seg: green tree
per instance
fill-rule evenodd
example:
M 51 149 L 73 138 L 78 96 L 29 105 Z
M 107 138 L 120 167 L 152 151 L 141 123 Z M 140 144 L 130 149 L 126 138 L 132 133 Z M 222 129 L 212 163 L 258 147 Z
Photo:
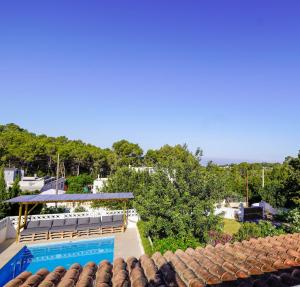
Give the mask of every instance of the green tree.
M 2 201 L 7 199 L 7 191 L 5 179 L 4 174 L 4 169 L 2 166 L 0 169 L 0 200 Z
M 143 150 L 140 148 L 138 144 L 130 143 L 129 141 L 125 140 L 122 140 L 115 142 L 112 147 L 113 152 L 115 153 L 115 163 L 116 167 L 127 166 L 131 165 L 136 166 L 140 166 L 142 161 Z
M 93 183 L 93 178 L 91 175 L 85 174 L 80 174 L 79 176 L 75 176 L 69 177 L 67 178 L 66 182 L 68 189 L 67 188 L 67 193 L 82 193 L 84 192 L 86 187 L 87 187 Z
M 206 189 L 204 172 L 204 168 L 200 166 L 199 160 L 184 147 L 178 146 L 177 151 L 173 153 L 173 160 L 168 164 L 168 160 L 162 162 L 161 166 L 157 165 L 153 174 L 146 172 L 136 172 L 129 168 L 122 168 L 118 170 L 110 178 L 107 184 L 102 191 L 105 192 L 133 192 L 135 197 L 133 205 L 137 210 L 145 226 L 145 232 L 155 240 L 173 237 L 186 242 L 195 242 L 194 237 L 199 242 L 205 242 L 208 238 L 208 231 L 213 230 L 221 230 L 220 217 L 214 216 L 213 209 L 214 200 Z
M 289 158 L 285 161 L 289 166 L 291 169 L 291 171 L 285 183 L 285 189 L 287 192 L 287 199 L 286 206 L 289 207 L 300 207 L 300 152 L 299 150 L 298 156 L 294 158 Z
M 7 200 L 8 196 L 7 193 L 6 184 L 4 176 L 4 170 L 2 166 L 0 169 L 0 205 L 0 219 L 1 219 L 7 216 L 9 211 L 6 203 L 2 202 L 6 200 Z
M 19 196 L 21 193 L 22 192 L 20 188 L 19 183 L 20 179 L 18 178 L 17 177 L 13 183 L 12 187 L 10 187 L 8 191 L 9 195 L 9 198 L 13 198 Z

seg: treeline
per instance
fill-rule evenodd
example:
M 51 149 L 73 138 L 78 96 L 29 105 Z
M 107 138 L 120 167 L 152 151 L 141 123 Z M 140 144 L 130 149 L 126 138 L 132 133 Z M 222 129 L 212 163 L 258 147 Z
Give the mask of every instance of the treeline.
M 103 177 L 111 176 L 117 173 L 121 168 L 130 166 L 150 166 L 169 171 L 169 177 L 175 177 L 176 170 L 185 170 L 191 174 L 197 169 L 202 186 L 211 197 L 220 199 L 233 197 L 241 200 L 246 197 L 246 182 L 248 177 L 248 194 L 250 203 L 263 199 L 275 206 L 284 206 L 289 207 L 298 205 L 300 201 L 300 154 L 297 158 L 287 157 L 283 164 L 257 163 L 244 163 L 220 166 L 211 162 L 206 166 L 201 165 L 202 150 L 197 149 L 195 153 L 189 152 L 187 145 L 164 146 L 156 150 L 143 151 L 139 145 L 123 140 L 114 143 L 110 149 L 105 149 L 77 140 L 70 140 L 65 137 L 49 137 L 45 135 L 36 135 L 14 124 L 0 125 L 0 166 L 7 166 L 23 168 L 28 175 L 55 175 L 57 162 L 57 153 L 60 153 L 60 170 L 67 177 L 86 174 L 94 178 L 99 174 Z M 263 168 L 264 170 L 264 185 L 263 182 Z M 124 191 L 125 186 L 120 183 Z
M 9 124 L 5 125 L 0 125 L 0 165 L 22 168 L 29 175 L 36 173 L 39 175 L 55 175 L 57 163 L 57 154 L 59 153 L 61 162 L 60 169 L 65 176 L 78 175 L 84 173 L 95 175 L 99 174 L 104 177 L 110 174 L 120 166 L 127 165 L 140 165 L 143 151 L 137 144 L 133 144 L 124 140 L 114 143 L 112 149 L 103 149 L 90 144 L 86 144 L 80 140 L 70 140 L 64 136 L 56 137 L 49 137 L 45 135 L 37 135 L 26 130 L 14 124 Z
M 299 207 L 299 189 L 300 156 L 296 158 L 289 158 L 282 164 L 252 164 L 244 163 L 236 165 L 220 166 L 210 163 L 205 167 L 199 163 L 200 150 L 195 155 L 189 151 L 186 146 L 178 146 L 172 147 L 166 146 L 151 153 L 156 169 L 154 173 L 142 172 L 137 172 L 127 167 L 119 168 L 108 180 L 102 192 L 133 192 L 135 199 L 130 203 L 136 209 L 141 219 L 140 226 L 142 234 L 146 237 L 150 236 L 154 245 L 154 250 L 164 252 L 166 248 L 175 250 L 179 248 L 183 249 L 211 243 L 212 238 L 216 238 L 215 242 L 232 239 L 223 233 L 223 221 L 221 217 L 214 215 L 215 204 L 225 199 L 234 198 L 240 202 L 246 194 L 246 179 L 248 178 L 249 197 L 250 203 L 264 199 L 278 206 Z M 245 235 L 250 234 L 254 237 L 281 234 L 284 230 L 273 227 L 271 223 L 262 222 L 257 226 L 253 224 L 243 226 L 236 239 L 241 240 L 246 239 Z M 108 203 L 108 207 L 116 209 L 121 208 L 118 204 Z M 264 187 L 262 177 L 263 166 L 265 175 Z M 298 209 L 295 209 L 295 215 L 299 214 Z M 98 207 L 98 203 L 94 203 L 94 207 Z

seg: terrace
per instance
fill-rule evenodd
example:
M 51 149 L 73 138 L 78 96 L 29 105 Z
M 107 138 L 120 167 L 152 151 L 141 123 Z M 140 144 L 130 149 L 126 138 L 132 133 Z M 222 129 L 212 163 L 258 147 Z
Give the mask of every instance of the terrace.
M 105 287 L 114 286 L 131 286 L 135 287 L 158 286 L 182 287 L 189 286 L 194 287 L 217 286 L 223 287 L 228 286 L 295 286 L 300 283 L 300 234 L 291 234 L 264 238 L 252 239 L 248 241 L 220 244 L 214 247 L 209 245 L 204 248 L 181 250 L 174 252 L 168 251 L 163 254 L 157 252 L 150 256 L 144 255 L 136 225 L 138 217 L 134 209 L 127 210 L 125 205 L 124 210 L 111 210 L 101 209 L 92 213 L 88 212 L 68 214 L 29 215 L 28 205 L 40 203 L 41 197 L 29 197 L 10 200 L 25 205 L 25 213 L 22 217 L 22 208 L 20 205 L 20 216 L 7 218 L 0 222 L 0 236 L 5 229 L 6 238 L 10 236 L 18 239 L 2 242 L 5 249 L 1 255 L 0 286 L 10 287 L 29 286 L 54 287 L 75 286 L 84 286 L 88 287 L 97 286 Z M 101 221 L 108 216 L 119 216 L 123 217 L 124 228 L 123 232 L 107 234 L 99 233 L 73 237 L 67 239 L 63 237 L 58 239 L 44 238 L 27 244 L 18 241 L 27 222 L 45 222 L 61 220 L 65 222 L 70 219 L 79 221 L 84 218 L 101 218 Z M 128 200 L 129 195 L 118 196 L 114 194 L 114 198 L 102 198 L 102 200 Z M 75 195 L 72 200 L 91 201 L 91 195 L 87 198 Z M 55 200 L 71 200 L 71 197 L 55 197 Z M 53 196 L 49 196 L 42 202 L 53 202 Z M 95 200 L 99 201 L 99 194 Z
M 140 256 L 143 251 L 136 225 L 138 218 L 135 210 L 126 208 L 126 202 L 133 197 L 131 193 L 109 194 L 67 195 L 52 195 L 24 196 L 12 199 L 8 202 L 19 203 L 19 216 L 6 218 L 0 221 L 0 250 L 1 254 L 0 267 L 0 274 L 9 265 L 11 270 L 21 267 L 19 271 L 23 271 L 33 265 L 34 261 L 47 257 L 51 260 L 53 256 L 61 257 L 63 253 L 66 258 L 71 258 L 71 261 L 75 261 L 79 253 L 82 258 L 82 264 L 92 260 L 91 254 L 101 254 L 106 252 L 104 246 L 106 238 L 112 238 L 111 256 L 103 257 L 111 261 L 116 257 Z M 29 215 L 33 207 L 42 202 L 79 202 L 112 200 L 121 201 L 125 204 L 123 210 L 118 210 L 98 209 L 93 212 L 72 213 L 36 215 Z M 39 246 L 44 246 L 48 253 L 43 253 L 43 257 L 26 258 L 24 251 L 28 249 L 32 253 Z M 58 222 L 64 223 L 59 229 L 58 236 L 51 236 L 51 228 Z M 64 233 L 69 230 L 65 223 L 72 221 L 75 225 L 75 233 Z M 99 222 L 90 230 L 90 224 L 83 225 L 79 223 L 86 220 Z M 96 242 L 93 248 L 90 243 L 84 246 L 88 239 Z M 40 266 L 47 267 L 51 263 L 49 262 L 39 262 Z M 48 246 L 54 246 L 56 254 L 52 254 Z M 21 265 L 25 262 L 24 266 L 20 267 L 20 261 L 18 257 L 22 253 Z M 62 247 L 61 252 L 57 251 L 57 246 L 65 246 L 69 248 Z M 38 227 L 30 229 L 30 224 Z M 17 276 L 19 272 L 14 272 L 13 277 Z M 70 249 L 70 244 L 74 244 L 75 247 Z M 26 266 L 28 260 L 33 263 Z M 112 221 L 116 218 L 117 222 Z M 41 231 L 44 233 L 41 237 Z

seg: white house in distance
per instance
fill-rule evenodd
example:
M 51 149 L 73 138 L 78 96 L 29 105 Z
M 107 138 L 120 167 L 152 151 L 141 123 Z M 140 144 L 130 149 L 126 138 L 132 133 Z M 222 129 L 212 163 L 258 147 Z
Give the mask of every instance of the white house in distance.
M 28 191 L 32 192 L 36 191 L 43 192 L 52 189 L 56 189 L 56 178 L 47 176 L 43 177 L 37 177 L 36 175 L 32 177 L 22 177 L 21 181 L 19 183 L 20 189 L 23 191 Z M 62 177 L 58 179 L 58 189 L 60 190 L 64 190 L 65 183 L 65 179 L 66 178 Z
M 4 177 L 7 188 L 11 187 L 16 179 L 18 178 L 21 179 L 24 175 L 24 170 L 23 170 L 16 168 L 4 168 Z
M 100 178 L 98 174 L 98 178 L 94 180 L 93 184 L 92 193 L 97 193 L 101 192 L 102 189 L 108 180 L 108 178 Z
M 155 171 L 154 167 L 149 167 L 145 166 L 139 167 L 134 167 L 130 166 L 128 167 L 136 172 L 148 172 L 149 174 L 153 174 Z

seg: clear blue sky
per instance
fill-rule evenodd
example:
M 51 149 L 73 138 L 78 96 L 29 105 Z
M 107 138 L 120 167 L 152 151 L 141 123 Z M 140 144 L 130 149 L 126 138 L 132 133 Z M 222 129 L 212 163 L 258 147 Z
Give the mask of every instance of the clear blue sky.
M 257 0 L 241 1 L 163 1 L 91 0 L 87 1 L 41 0 L 35 1 L 2 1 L 0 5 L 0 123 L 14 122 L 31 131 L 55 136 L 65 135 L 73 139 L 80 139 L 104 147 L 109 147 L 114 141 L 124 138 L 138 143 L 145 149 L 158 147 L 164 144 L 187 143 L 192 150 L 199 146 L 204 150 L 204 155 L 220 162 L 239 160 L 264 161 L 282 161 L 286 155 L 296 155 L 300 146 L 300 1 Z

